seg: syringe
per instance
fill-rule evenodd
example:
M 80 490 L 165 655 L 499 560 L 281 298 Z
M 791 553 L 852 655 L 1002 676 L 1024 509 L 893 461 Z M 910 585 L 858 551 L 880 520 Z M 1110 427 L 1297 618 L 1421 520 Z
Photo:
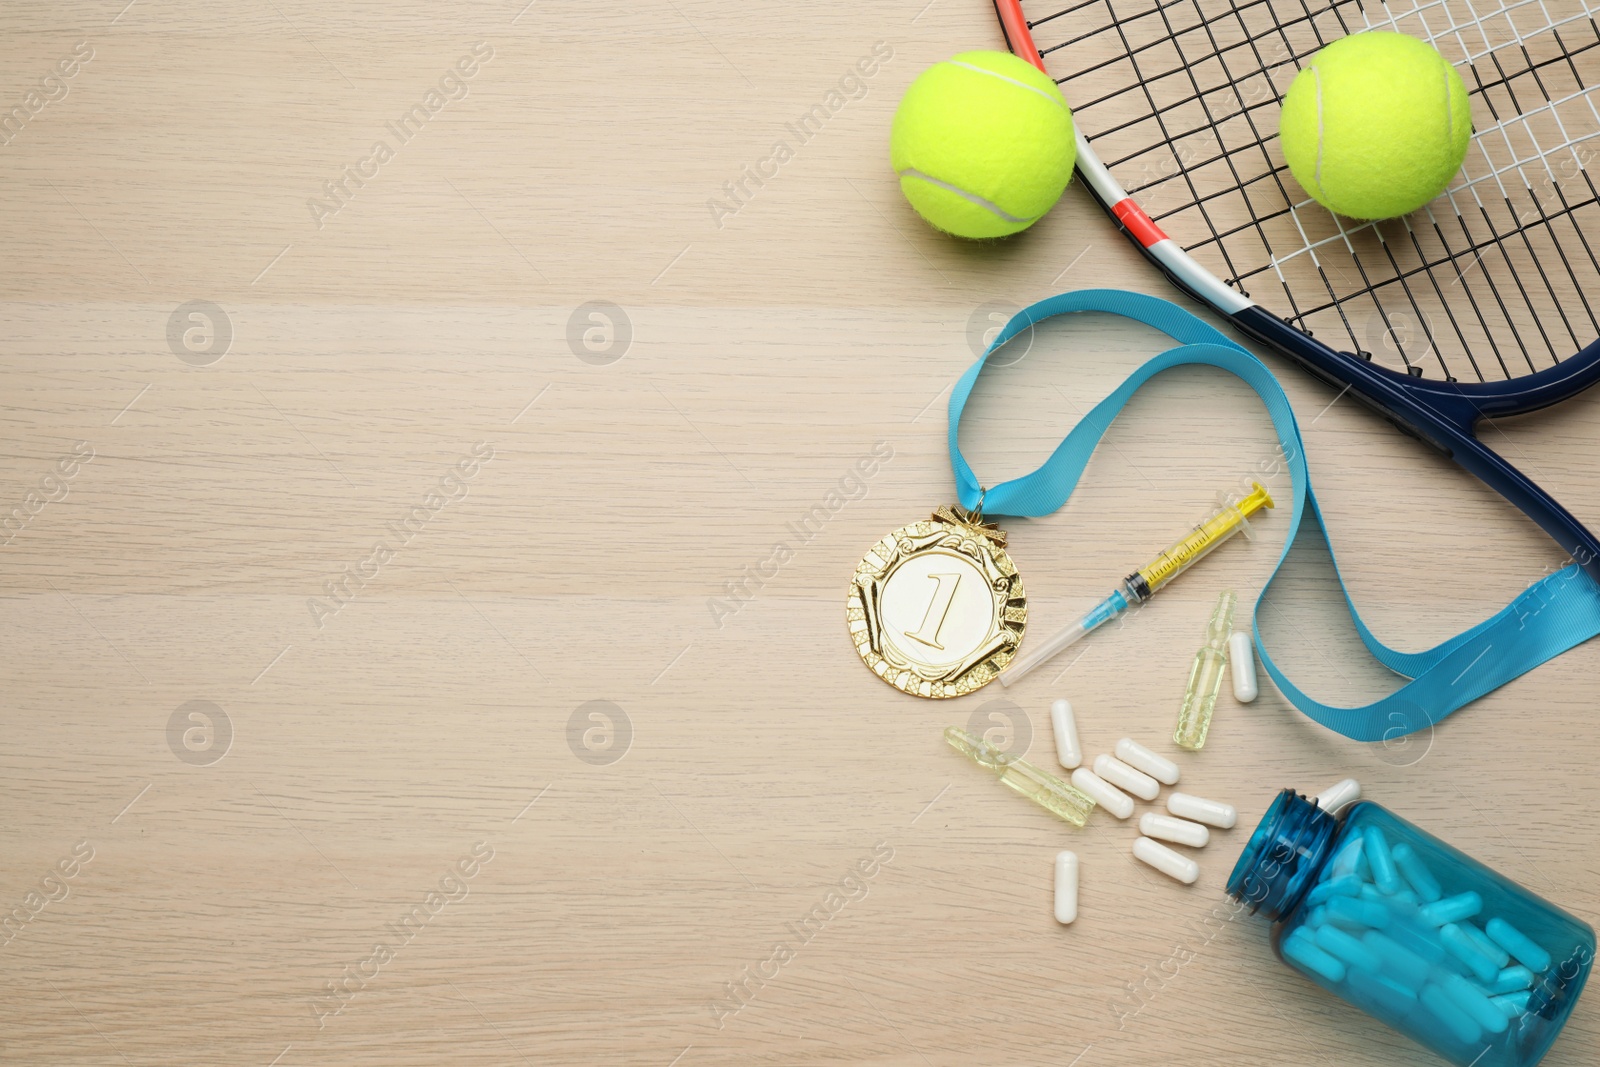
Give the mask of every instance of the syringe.
M 1001 685 L 1009 686 L 1095 629 L 1121 614 L 1131 605 L 1144 602 L 1170 581 L 1241 529 L 1250 537 L 1248 517 L 1264 507 L 1273 508 L 1274 504 L 1266 489 L 1253 482 L 1252 493 L 1235 503 L 1224 504 L 1180 540 L 1161 553 L 1148 564 L 1126 577 L 1119 588 L 1080 619 L 1054 635 L 1043 644 L 1017 657 L 1000 676 Z

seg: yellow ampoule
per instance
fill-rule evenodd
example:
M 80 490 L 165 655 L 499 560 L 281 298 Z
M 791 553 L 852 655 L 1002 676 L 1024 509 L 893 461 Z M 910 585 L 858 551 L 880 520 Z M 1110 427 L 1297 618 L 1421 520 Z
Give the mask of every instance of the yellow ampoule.
M 951 725 L 944 732 L 946 741 L 978 766 L 995 774 L 1002 783 L 1069 824 L 1082 828 L 1095 805 L 1094 800 L 1072 785 L 1020 758 L 1007 755 L 985 741 Z
M 1232 617 L 1237 595 L 1233 590 L 1225 590 L 1219 597 L 1207 627 L 1206 642 L 1195 655 L 1184 699 L 1173 738 L 1176 745 L 1196 752 L 1204 746 L 1228 660 L 1228 642 L 1232 628 Z

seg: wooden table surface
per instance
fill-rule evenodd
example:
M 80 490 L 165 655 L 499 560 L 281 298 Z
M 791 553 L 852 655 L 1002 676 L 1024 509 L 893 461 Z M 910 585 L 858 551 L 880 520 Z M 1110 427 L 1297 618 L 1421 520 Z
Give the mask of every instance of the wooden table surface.
M 1078 188 L 1029 234 L 985 247 L 940 238 L 909 212 L 885 159 L 898 94 L 931 61 L 1000 41 L 985 3 L 534 3 L 66 1 L 4 10 L 2 103 L 21 101 L 66 59 L 73 70 L 0 149 L 0 355 L 5 376 L 0 510 L 14 515 L 0 557 L 4 711 L 0 744 L 0 907 L 23 910 L 0 946 L 1 1055 L 15 1064 L 1126 1064 L 1434 1064 L 1433 1057 L 1302 981 L 1272 958 L 1265 920 L 1230 917 L 1222 886 L 1248 831 L 1283 784 L 1314 791 L 1341 777 L 1592 923 L 1600 912 L 1592 795 L 1597 644 L 1573 650 L 1421 735 L 1391 744 L 1354 744 L 1310 723 L 1270 688 L 1248 707 L 1224 696 L 1205 752 L 1180 756 L 1186 789 L 1236 803 L 1241 824 L 1200 853 L 1201 880 L 1184 888 L 1131 859 L 1132 827 L 1099 815 L 1077 834 L 988 780 L 942 744 L 944 726 L 976 722 L 1053 767 L 1048 702 L 1070 696 L 1090 754 L 1127 734 L 1163 750 L 1214 596 L 1230 584 L 1252 605 L 1285 536 L 1283 509 L 1071 662 L 952 703 L 903 697 L 863 671 L 845 634 L 843 596 L 856 560 L 878 537 L 951 499 L 943 400 L 1005 310 L 1062 289 L 1110 285 L 1171 295 Z M 1499 496 L 1276 359 L 1301 420 L 1317 485 L 1352 593 L 1385 640 L 1420 649 L 1494 612 L 1562 555 Z M 1038 635 L 1051 633 L 1273 453 L 1268 420 L 1239 383 L 1196 369 L 1161 378 L 1116 422 L 1073 500 L 1055 516 L 1008 524 Z M 1027 470 L 1157 343 L 1128 323 L 1089 319 L 1041 329 L 1026 359 L 985 379 L 962 439 L 989 483 Z M 1314 537 L 1292 556 L 1269 631 L 1284 668 L 1326 699 L 1354 704 L 1393 685 L 1360 651 Z M 1507 428 L 1506 449 L 1588 522 L 1600 521 L 1600 395 Z M 1052 857 L 1064 846 L 1083 857 L 1081 918 L 1067 929 L 1051 918 Z M 1592 1063 L 1600 1015 L 1591 993 L 1545 1063 Z M 803 141 L 789 127 L 876 52 L 875 73 Z

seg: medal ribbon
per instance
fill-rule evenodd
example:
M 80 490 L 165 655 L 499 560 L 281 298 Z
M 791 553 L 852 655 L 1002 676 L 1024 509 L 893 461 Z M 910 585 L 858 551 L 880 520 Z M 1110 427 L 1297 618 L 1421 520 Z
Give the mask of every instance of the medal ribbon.
M 1320 703 L 1301 690 L 1274 664 L 1260 630 L 1261 609 L 1307 514 L 1322 532 L 1337 576 L 1338 562 L 1312 490 L 1302 439 L 1289 400 L 1269 369 L 1247 350 L 1192 314 L 1161 298 L 1114 290 L 1085 290 L 1044 299 L 1014 315 L 980 359 L 956 382 L 949 404 L 948 445 L 961 506 L 1001 515 L 1036 517 L 1056 512 L 1071 495 L 1106 428 L 1140 387 L 1165 369 L 1207 364 L 1237 376 L 1258 393 L 1272 421 L 1289 468 L 1293 490 L 1288 534 L 1276 566 L 1257 597 L 1254 624 L 1256 648 L 1269 675 L 1298 710 L 1327 728 L 1361 742 L 1399 737 L 1438 722 L 1452 712 L 1600 632 L 1600 587 L 1575 562 L 1535 583 L 1494 616 L 1424 652 L 1406 653 L 1385 645 L 1367 628 L 1339 574 L 1340 587 L 1352 622 L 1372 656 L 1407 682 L 1389 696 L 1362 707 L 1340 707 Z M 1143 364 L 1073 428 L 1044 464 L 1029 474 L 983 490 L 959 449 L 958 430 L 965 404 L 988 356 L 1021 332 L 1053 316 L 1086 311 L 1115 314 L 1152 326 L 1180 343 Z

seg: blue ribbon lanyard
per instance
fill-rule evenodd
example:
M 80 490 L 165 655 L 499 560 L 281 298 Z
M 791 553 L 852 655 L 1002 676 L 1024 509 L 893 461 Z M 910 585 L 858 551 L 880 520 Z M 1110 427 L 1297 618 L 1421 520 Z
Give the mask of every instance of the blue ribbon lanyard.
M 1277 686 L 1302 713 L 1326 727 L 1358 741 L 1372 741 L 1404 735 L 1441 720 L 1451 712 L 1600 632 L 1600 586 L 1574 563 L 1536 583 L 1491 618 L 1425 652 L 1407 653 L 1386 646 L 1367 628 L 1339 575 L 1349 615 L 1366 647 L 1381 664 L 1410 680 L 1389 696 L 1365 706 L 1345 708 L 1323 704 L 1304 693 L 1273 663 L 1260 631 L 1260 610 L 1307 513 L 1326 538 L 1331 559 L 1334 550 L 1312 490 L 1301 437 L 1292 408 L 1278 381 L 1261 361 L 1210 325 L 1164 299 L 1114 290 L 1088 290 L 1047 298 L 1017 313 L 975 364 L 956 383 L 949 404 L 948 444 L 961 506 L 998 515 L 1037 517 L 1057 511 L 1073 492 L 1102 434 L 1136 391 L 1157 374 L 1174 367 L 1199 364 L 1217 367 L 1245 381 L 1265 404 L 1288 464 L 1293 490 L 1288 535 L 1276 566 L 1256 599 L 1255 638 L 1261 661 Z M 1019 333 L 1048 318 L 1086 310 L 1116 314 L 1156 328 L 1181 344 L 1147 361 L 1071 430 L 1045 463 L 1032 473 L 983 490 L 959 449 L 958 432 L 964 406 L 988 356 Z

